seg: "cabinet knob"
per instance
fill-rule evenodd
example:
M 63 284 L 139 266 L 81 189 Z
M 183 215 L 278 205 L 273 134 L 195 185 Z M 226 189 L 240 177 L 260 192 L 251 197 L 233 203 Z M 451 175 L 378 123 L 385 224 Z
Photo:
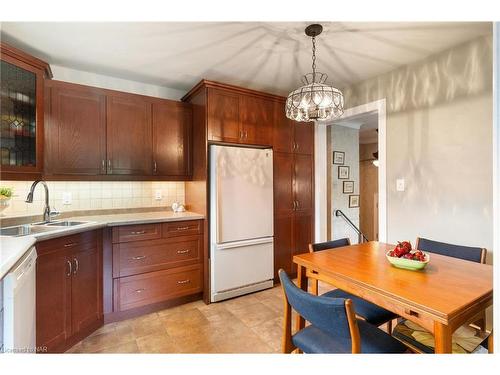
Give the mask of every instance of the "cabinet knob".
M 178 249 L 177 254 L 185 254 L 190 252 L 190 249 L 185 249 L 187 250 L 179 250 Z
M 68 243 L 64 244 L 64 247 L 73 247 L 79 244 L 75 242 L 71 242 L 73 243 Z
M 190 279 L 185 279 L 187 280 L 181 280 L 177 281 L 177 284 L 185 284 L 190 283 Z
M 183 227 L 177 227 L 177 231 L 186 230 L 187 230 L 190 228 L 187 226 Z
M 145 288 L 141 288 L 134 291 L 136 293 L 141 293 L 145 291 Z

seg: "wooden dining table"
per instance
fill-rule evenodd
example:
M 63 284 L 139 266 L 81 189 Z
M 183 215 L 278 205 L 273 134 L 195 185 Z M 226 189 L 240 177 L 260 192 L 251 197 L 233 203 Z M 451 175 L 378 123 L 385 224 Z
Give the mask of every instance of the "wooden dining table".
M 475 321 L 480 314 L 493 303 L 493 266 L 430 253 L 430 260 L 425 269 L 418 271 L 397 268 L 391 265 L 386 258 L 386 253 L 396 247 L 394 245 L 373 241 L 360 244 L 293 256 L 293 262 L 297 264 L 297 282 L 301 289 L 308 291 L 308 279 L 317 279 L 360 297 L 395 313 L 402 317 L 418 324 L 435 335 L 435 353 L 452 353 L 452 333 L 461 326 Z M 302 317 L 297 316 L 296 325 L 297 330 L 304 328 L 305 322 Z

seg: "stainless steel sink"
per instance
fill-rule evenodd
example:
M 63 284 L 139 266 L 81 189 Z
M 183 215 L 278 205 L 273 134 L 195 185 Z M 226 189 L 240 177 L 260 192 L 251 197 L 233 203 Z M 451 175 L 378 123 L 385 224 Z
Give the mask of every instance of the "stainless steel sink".
M 24 236 L 32 234 L 42 233 L 52 231 L 56 229 L 45 226 L 35 226 L 28 224 L 25 225 L 21 225 L 15 226 L 10 227 L 0 228 L 0 235 L 7 236 L 11 236 L 15 237 Z
M 46 226 L 66 227 L 70 227 L 78 225 L 86 224 L 88 222 L 80 221 L 57 221 L 55 222 L 47 223 Z
M 49 232 L 57 230 L 63 227 L 72 227 L 88 223 L 84 221 L 55 221 L 57 222 L 43 223 L 45 222 L 39 223 L 29 224 L 14 226 L 10 227 L 0 228 L 0 235 L 16 237 Z

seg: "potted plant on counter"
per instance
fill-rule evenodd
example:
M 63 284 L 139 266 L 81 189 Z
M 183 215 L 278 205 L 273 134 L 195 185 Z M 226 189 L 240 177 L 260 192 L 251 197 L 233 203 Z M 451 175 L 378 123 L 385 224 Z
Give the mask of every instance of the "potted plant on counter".
M 0 215 L 3 210 L 9 206 L 10 200 L 13 194 L 13 192 L 12 188 L 4 187 L 0 187 Z

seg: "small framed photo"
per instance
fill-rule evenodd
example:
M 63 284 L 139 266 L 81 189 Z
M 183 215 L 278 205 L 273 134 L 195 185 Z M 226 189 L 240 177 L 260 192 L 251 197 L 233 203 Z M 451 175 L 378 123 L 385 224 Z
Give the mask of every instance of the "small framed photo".
M 339 166 L 338 169 L 338 179 L 349 179 L 349 166 Z
M 346 194 L 350 194 L 354 193 L 354 181 L 343 181 L 343 193 Z
M 349 208 L 359 208 L 359 195 L 350 195 L 349 198 Z
M 333 164 L 339 165 L 343 165 L 345 161 L 345 153 L 340 151 L 333 151 Z

